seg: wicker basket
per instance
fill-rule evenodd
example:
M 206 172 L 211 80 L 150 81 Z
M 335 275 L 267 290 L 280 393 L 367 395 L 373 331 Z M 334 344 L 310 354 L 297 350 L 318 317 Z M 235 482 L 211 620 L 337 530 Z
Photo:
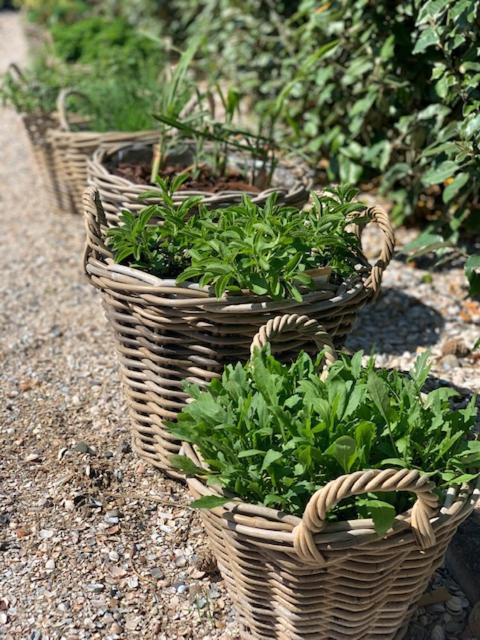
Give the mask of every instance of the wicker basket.
M 267 320 L 285 310 L 308 314 L 321 322 L 331 332 L 337 344 L 343 343 L 359 310 L 374 297 L 379 290 L 383 271 L 392 257 L 394 238 L 388 217 L 382 210 L 373 210 L 373 219 L 385 234 L 380 257 L 373 267 L 364 261 L 357 276 L 340 286 L 319 280 L 313 290 L 305 294 L 302 303 L 291 300 L 277 301 L 253 295 L 227 296 L 218 301 L 207 289 L 194 284 L 177 286 L 174 280 L 162 279 L 138 270 L 114 263 L 104 241 L 105 228 L 108 224 L 97 193 L 91 187 L 85 194 L 87 242 L 85 256 L 85 270 L 93 285 L 102 291 L 107 316 L 114 330 L 121 364 L 122 376 L 133 423 L 133 440 L 136 451 L 160 468 L 171 472 L 169 456 L 179 451 L 179 444 L 163 426 L 164 419 L 173 419 L 184 404 L 186 395 L 181 388 L 185 379 L 205 384 L 221 373 L 226 362 L 247 359 L 252 338 Z M 294 353 L 305 343 L 296 336 L 286 336 L 283 347 L 285 358 Z
M 155 191 L 155 187 L 145 184 L 136 184 L 111 172 L 111 164 L 128 155 L 147 158 L 151 156 L 153 145 L 158 142 L 158 134 L 139 144 L 114 144 L 104 145 L 95 152 L 88 164 L 88 182 L 99 191 L 109 224 L 118 224 L 118 213 L 123 209 L 137 211 L 144 207 L 146 202 L 151 203 L 161 202 L 161 198 L 141 199 L 141 194 L 146 191 Z M 259 193 L 234 190 L 215 192 L 186 189 L 176 192 L 173 197 L 178 201 L 191 196 L 202 196 L 204 202 L 212 208 L 226 206 L 240 201 L 244 194 L 251 196 L 253 201 L 262 205 L 271 193 L 278 193 L 280 201 L 286 204 L 299 207 L 307 202 L 312 184 L 307 167 L 301 162 L 294 165 L 281 161 L 275 170 L 272 180 L 272 187 Z M 246 158 L 241 154 L 230 154 L 230 161 L 234 164 Z
M 85 122 L 75 116 L 69 116 L 67 109 L 67 102 L 69 97 L 76 95 L 83 98 L 83 94 L 70 89 L 60 91 L 57 102 L 57 110 L 59 122 L 59 127 L 48 130 L 48 141 L 52 151 L 55 175 L 60 176 L 64 186 L 62 204 L 68 210 L 79 214 L 82 210 L 82 196 L 87 184 L 87 160 L 97 148 L 103 144 L 121 144 L 146 140 L 150 140 L 154 134 L 152 131 L 142 132 L 107 132 L 103 133 L 73 129 L 74 126 L 81 126 L 85 129 Z
M 270 508 L 233 500 L 221 507 L 200 512 L 221 572 L 238 615 L 242 637 L 246 640 L 388 640 L 403 637 L 409 620 L 435 569 L 441 564 L 448 545 L 458 526 L 471 512 L 479 494 L 478 489 L 466 486 L 456 493 L 451 491 L 441 509 L 432 483 L 417 470 L 388 469 L 361 471 L 342 476 L 324 486 L 311 497 L 302 518 L 286 514 Z M 397 517 L 391 530 L 381 539 L 375 532 L 372 520 L 368 519 L 331 523 L 326 522 L 326 515 L 338 502 L 353 495 L 387 491 L 403 491 L 415 493 L 417 498 L 412 510 Z M 310 319 L 293 316 L 295 325 L 315 339 L 318 346 L 325 342 L 319 325 Z M 270 321 L 256 339 L 256 344 L 263 344 L 281 328 L 280 322 L 292 327 L 292 315 Z M 187 478 L 190 493 L 196 498 L 221 493 L 196 478 Z M 205 466 L 193 448 L 185 443 L 181 449 L 196 465 Z
M 52 147 L 48 139 L 48 134 L 49 130 L 57 128 L 59 124 L 58 118 L 56 113 L 45 113 L 40 111 L 29 113 L 19 113 L 31 145 L 32 150 L 39 175 L 42 185 L 46 190 L 52 205 L 56 210 L 61 205 L 62 199 L 62 185 L 56 173 L 55 168 Z M 8 67 L 8 72 L 17 84 L 27 84 L 27 81 L 22 71 L 15 63 L 11 63 Z

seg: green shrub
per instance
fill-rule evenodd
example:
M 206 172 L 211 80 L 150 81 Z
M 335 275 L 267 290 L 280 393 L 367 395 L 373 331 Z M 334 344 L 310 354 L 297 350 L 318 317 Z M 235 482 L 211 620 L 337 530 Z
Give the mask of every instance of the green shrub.
M 140 33 L 122 18 L 111 19 L 98 16 L 94 16 L 75 22 L 70 25 L 60 24 L 52 26 L 51 31 L 55 53 L 63 60 L 69 63 L 95 64 L 104 66 L 118 64 L 123 68 L 130 67 L 139 67 L 149 58 L 154 59 L 158 57 L 159 51 L 159 44 L 151 38 Z
M 302 300 L 301 288 L 308 289 L 314 285 L 308 270 L 330 265 L 336 278 L 353 275 L 356 264 L 362 261 L 358 237 L 347 229 L 353 217 L 360 225 L 368 220 L 365 205 L 352 201 L 357 191 L 344 187 L 315 198 L 307 211 L 277 204 L 273 194 L 264 206 L 258 206 L 247 197 L 240 203 L 214 212 L 199 204 L 199 198 L 191 198 L 177 206 L 171 198 L 172 190 L 161 180 L 165 204 L 148 206 L 138 216 L 124 210 L 121 215 L 122 225 L 109 230 L 108 237 L 115 260 L 160 276 L 176 277 L 178 282 L 190 281 L 214 287 L 216 297 L 221 297 L 224 292 L 239 293 L 244 290 L 277 298 L 292 297 L 297 300 Z M 161 226 L 150 220 L 163 220 Z
M 428 375 L 427 353 L 420 356 L 408 376 L 397 371 L 375 370 L 372 358 L 363 368 L 361 351 L 352 357 L 344 355 L 330 368 L 327 379 L 323 382 L 318 375 L 318 363 L 302 352 L 290 366 L 279 363 L 267 349 L 256 352 L 248 364 L 227 365 L 221 379 L 213 380 L 205 390 L 191 384 L 187 388 L 193 399 L 168 427 L 180 439 L 194 444 L 208 467 L 208 472 L 195 467 L 191 461 L 179 455 L 171 459 L 189 475 L 206 476 L 210 485 L 217 485 L 244 501 L 280 509 L 301 516 L 310 497 L 317 489 L 341 475 L 363 469 L 398 468 L 418 469 L 431 476 L 443 494 L 447 487 L 473 479 L 480 463 L 480 441 L 468 441 L 477 413 L 474 397 L 465 409 L 452 410 L 448 400 L 456 394 L 452 389 L 441 388 L 422 396 L 421 391 Z M 342 519 L 371 516 L 381 534 L 388 529 L 396 512 L 403 512 L 410 504 L 404 493 L 361 496 L 344 503 L 331 515 Z M 197 501 L 196 506 L 215 506 L 223 501 L 207 498 Z
M 473 0 L 415 0 L 411 3 L 382 1 L 374 2 L 338 0 L 320 4 L 315 0 L 287 3 L 295 12 L 286 18 L 288 11 L 281 4 L 248 2 L 240 4 L 233 0 L 197 0 L 185 7 L 185 0 L 176 0 L 190 33 L 206 33 L 204 66 L 211 73 L 220 73 L 247 92 L 254 92 L 255 109 L 264 116 L 278 109 L 278 96 L 284 90 L 282 114 L 285 135 L 315 163 L 325 156 L 328 160 L 327 179 L 357 183 L 379 177 L 381 188 L 395 199 L 394 217 L 398 223 L 414 213 L 436 219 L 448 230 L 461 224 L 466 228 L 468 214 L 478 211 L 480 171 L 477 149 L 480 135 L 479 94 L 480 63 L 476 60 L 480 37 L 477 22 L 477 3 Z M 332 43 L 337 44 L 325 53 L 321 49 Z M 221 68 L 214 64 L 221 57 Z

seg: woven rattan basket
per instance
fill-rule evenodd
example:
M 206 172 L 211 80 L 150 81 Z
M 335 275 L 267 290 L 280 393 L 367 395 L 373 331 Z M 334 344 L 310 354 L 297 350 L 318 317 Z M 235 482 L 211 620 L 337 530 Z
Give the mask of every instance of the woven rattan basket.
M 207 289 L 194 284 L 177 286 L 174 280 L 162 279 L 138 270 L 114 263 L 104 241 L 107 222 L 96 191 L 89 189 L 85 195 L 85 212 L 87 239 L 85 258 L 85 270 L 93 285 L 102 291 L 107 316 L 114 330 L 121 366 L 122 376 L 133 424 L 133 443 L 137 452 L 162 469 L 170 470 L 169 455 L 178 452 L 179 444 L 163 426 L 164 419 L 173 419 L 184 404 L 186 396 L 182 389 L 185 379 L 205 384 L 222 373 L 225 363 L 248 358 L 251 339 L 265 322 L 283 311 L 308 314 L 321 322 L 331 333 L 337 344 L 343 343 L 359 310 L 374 297 L 379 290 L 383 271 L 389 262 L 393 252 L 394 238 L 388 217 L 382 210 L 373 210 L 373 219 L 383 232 L 382 250 L 379 258 L 372 268 L 365 259 L 356 278 L 339 285 L 319 280 L 314 289 L 305 294 L 302 303 L 291 300 L 277 301 L 253 295 L 227 296 L 218 301 Z M 305 343 L 295 335 L 286 335 L 282 348 L 286 358 Z
M 87 184 L 87 161 L 94 151 L 103 144 L 122 144 L 150 140 L 154 134 L 152 131 L 132 132 L 107 132 L 101 133 L 73 128 L 79 126 L 79 119 L 68 115 L 67 104 L 69 97 L 76 95 L 84 97 L 81 93 L 68 89 L 60 91 L 57 102 L 57 110 L 59 122 L 59 127 L 48 130 L 48 139 L 53 159 L 55 174 L 60 177 L 64 186 L 62 203 L 66 209 L 79 214 L 82 210 L 82 197 Z M 80 127 L 85 128 L 85 123 L 80 123 Z
M 441 564 L 448 545 L 458 526 L 471 512 L 479 494 L 478 489 L 466 486 L 457 492 L 450 491 L 444 504 L 440 507 L 433 483 L 417 470 L 388 469 L 361 471 L 342 476 L 324 486 L 311 497 L 302 518 L 265 507 L 233 500 L 221 507 L 200 511 L 215 556 L 238 615 L 242 638 L 246 640 L 388 640 L 404 637 L 406 626 L 435 569 Z M 400 491 L 417 494 L 412 510 L 397 517 L 391 530 L 381 539 L 376 533 L 371 519 L 328 523 L 325 516 L 338 503 L 354 494 Z M 257 336 L 255 344 L 263 344 L 285 326 L 291 330 L 292 324 L 315 340 L 319 348 L 326 344 L 332 354 L 331 345 L 317 323 L 305 317 L 289 316 L 270 321 Z M 187 478 L 190 493 L 196 498 L 221 493 L 197 478 Z M 184 444 L 181 451 L 197 465 L 205 465 L 190 444 Z
M 114 144 L 104 145 L 95 152 L 88 164 L 88 182 L 99 191 L 109 224 L 117 224 L 119 212 L 123 209 L 137 211 L 144 207 L 146 200 L 139 197 L 146 191 L 156 191 L 153 186 L 145 184 L 137 184 L 113 173 L 112 164 L 130 154 L 132 155 L 148 157 L 153 147 L 158 141 L 158 135 L 138 144 Z M 281 161 L 274 171 L 271 187 L 259 193 L 233 190 L 215 192 L 186 189 L 174 193 L 174 199 L 181 200 L 191 196 L 201 196 L 204 202 L 212 208 L 226 206 L 240 201 L 244 194 L 250 195 L 255 203 L 263 204 L 271 193 L 277 193 L 279 200 L 286 204 L 299 207 L 307 202 L 312 184 L 308 170 L 302 162 L 294 165 Z M 231 154 L 230 159 L 233 165 L 246 156 Z M 162 201 L 149 197 L 148 204 Z
M 53 208 L 56 209 L 60 208 L 63 203 L 63 194 L 62 185 L 56 173 L 53 154 L 53 150 L 48 138 L 48 132 L 52 129 L 59 127 L 59 121 L 56 113 L 46 113 L 39 111 L 38 112 L 24 113 L 19 114 L 21 118 L 30 143 L 41 182 L 49 197 Z M 15 63 L 11 63 L 8 67 L 8 74 L 20 85 L 27 85 L 28 83 L 22 71 Z

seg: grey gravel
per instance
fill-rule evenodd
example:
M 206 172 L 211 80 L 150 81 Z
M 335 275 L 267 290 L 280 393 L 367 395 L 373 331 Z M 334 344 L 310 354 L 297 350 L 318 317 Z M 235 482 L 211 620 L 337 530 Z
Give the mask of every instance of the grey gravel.
M 1 597 L 0 636 L 12 640 L 152 639 L 233 640 L 239 635 L 231 604 L 217 575 L 197 569 L 195 559 L 205 553 L 205 537 L 197 516 L 185 507 L 189 502 L 183 487 L 163 477 L 133 455 L 129 444 L 128 417 L 120 387 L 112 340 L 97 295 L 82 275 L 83 222 L 79 217 L 53 215 L 39 180 L 20 120 L 12 111 L 2 110 L 0 122 L 0 202 L 2 217 L 0 352 L 0 452 L 0 509 Z M 408 369 L 418 351 L 432 349 L 435 375 L 467 390 L 479 387 L 478 357 L 470 351 L 479 333 L 480 307 L 465 300 L 465 282 L 460 268 L 433 275 L 433 282 L 427 284 L 424 271 L 395 261 L 386 273 L 384 291 L 376 305 L 365 310 L 347 345 L 351 348 L 378 349 L 378 364 Z M 448 617 L 446 605 L 418 611 L 407 636 L 411 640 L 430 637 L 433 629 L 464 625 L 469 612 L 456 585 L 442 569 L 434 578 L 433 586 L 444 585 L 463 601 L 460 616 Z M 17 14 L 0 13 L 0 72 L 11 62 L 25 63 L 26 45 Z M 460 337 L 466 348 L 441 351 L 446 343 Z M 365 240 L 373 255 L 378 239 L 370 232 Z M 457 360 L 448 359 L 449 367 L 442 366 L 442 358 L 451 355 Z

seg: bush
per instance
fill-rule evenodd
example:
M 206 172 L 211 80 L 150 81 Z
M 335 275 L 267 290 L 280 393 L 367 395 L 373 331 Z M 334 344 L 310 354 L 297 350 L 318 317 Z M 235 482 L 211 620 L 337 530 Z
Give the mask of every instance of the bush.
M 213 73 L 210 61 L 222 58 L 221 73 L 247 93 L 253 90 L 256 111 L 265 117 L 278 109 L 278 95 L 284 90 L 282 114 L 283 134 L 316 164 L 327 157 L 327 179 L 357 183 L 378 178 L 382 189 L 395 200 L 394 218 L 399 223 L 412 214 L 438 220 L 441 226 L 454 230 L 461 223 L 466 229 L 468 216 L 478 209 L 480 182 L 480 161 L 477 153 L 480 133 L 479 92 L 480 64 L 477 60 L 480 34 L 477 23 L 477 3 L 473 0 L 416 0 L 412 3 L 382 1 L 374 2 L 338 0 L 319 5 L 316 0 L 287 3 L 295 12 L 288 17 L 288 9 L 281 4 L 248 2 L 240 4 L 233 0 L 197 0 L 185 7 L 185 0 L 175 0 L 189 33 L 206 33 L 205 67 Z

